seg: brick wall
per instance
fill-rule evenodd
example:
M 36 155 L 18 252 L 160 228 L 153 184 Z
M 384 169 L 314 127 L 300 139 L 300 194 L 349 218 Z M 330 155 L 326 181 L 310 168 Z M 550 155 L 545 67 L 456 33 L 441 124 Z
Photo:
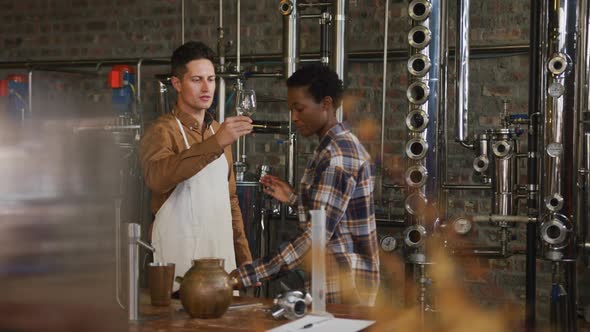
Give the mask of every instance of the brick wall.
M 147 57 L 169 57 L 173 49 L 181 43 L 181 0 L 126 1 L 54 0 L 0 0 L 0 61 Z M 527 113 L 528 61 L 526 55 L 472 60 L 470 67 L 470 133 L 479 133 L 498 124 L 497 116 L 502 108 L 502 99 L 509 99 L 511 113 Z M 380 150 L 383 63 L 358 61 L 349 64 L 346 118 L 374 157 Z M 74 108 L 73 114 L 109 112 L 109 92 L 106 82 L 106 67 L 92 77 L 63 74 L 38 74 L 37 88 L 41 88 L 36 104 L 48 109 Z M 495 1 L 473 1 L 471 5 L 471 44 L 480 46 L 528 43 L 529 0 L 500 0 Z M 385 142 L 383 164 L 387 182 L 401 183 L 404 168 L 403 149 L 406 135 L 403 120 L 408 107 L 405 95 L 408 79 L 405 62 L 388 62 Z M 241 54 L 279 53 L 281 49 L 281 21 L 276 0 L 243 0 L 241 17 Z M 349 50 L 380 50 L 383 44 L 384 0 L 350 0 Z M 518 257 L 505 261 L 486 260 L 475 262 L 488 268 L 484 284 L 467 280 L 474 290 L 492 285 L 502 288 L 509 295 L 490 299 L 488 293 L 482 301 L 501 303 L 508 298 L 521 299 L 524 291 L 524 258 Z M 218 0 L 186 0 L 185 38 L 204 41 L 214 48 L 216 44 Z M 245 84 L 255 88 L 261 101 L 257 119 L 287 120 L 288 115 L 285 103 L 263 101 L 277 98 L 284 100 L 286 92 L 283 81 L 274 79 L 251 79 Z M 255 135 L 247 140 L 250 169 L 263 162 L 274 164 L 284 163 L 285 146 L 280 135 Z M 406 1 L 392 0 L 390 5 L 388 48 L 407 49 L 406 35 L 410 25 L 407 15 Z M 455 192 L 450 195 L 450 216 L 489 211 L 489 195 L 466 192 Z M 455 144 L 450 145 L 449 181 L 471 182 L 471 166 L 473 155 Z M 155 118 L 155 82 L 152 74 L 168 72 L 166 66 L 145 68 L 143 89 L 146 118 Z M 319 50 L 319 29 L 314 19 L 301 24 L 301 45 L 303 53 Z M 224 10 L 226 40 L 235 40 L 236 2 L 226 0 Z M 301 140 L 299 165 L 304 165 L 315 144 L 314 140 Z M 471 235 L 469 240 L 488 243 L 492 228 L 482 227 Z M 280 62 L 256 63 L 268 71 L 281 70 Z M 386 193 L 400 212 L 403 196 L 395 193 Z M 449 113 L 449 136 L 452 143 L 454 135 L 454 115 Z M 523 229 L 516 229 L 516 239 L 521 245 L 524 238 Z M 450 22 L 450 44 L 454 43 L 454 24 Z M 450 89 L 449 110 L 453 109 L 453 95 Z M 235 42 L 228 54 L 235 54 Z M 453 2 L 449 13 L 456 13 Z M 245 68 L 255 64 L 244 61 Z M 0 76 L 13 71 L 2 70 Z

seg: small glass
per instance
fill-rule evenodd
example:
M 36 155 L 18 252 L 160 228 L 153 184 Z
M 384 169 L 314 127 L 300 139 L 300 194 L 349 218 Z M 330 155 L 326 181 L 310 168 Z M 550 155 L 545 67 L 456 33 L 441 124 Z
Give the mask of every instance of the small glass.
M 148 271 L 148 279 L 151 301 L 152 306 L 166 306 L 170 305 L 174 279 L 175 263 L 165 263 L 155 262 L 149 264 Z
M 236 91 L 236 110 L 238 115 L 241 115 L 251 117 L 256 110 L 256 95 L 254 89 L 245 89 Z

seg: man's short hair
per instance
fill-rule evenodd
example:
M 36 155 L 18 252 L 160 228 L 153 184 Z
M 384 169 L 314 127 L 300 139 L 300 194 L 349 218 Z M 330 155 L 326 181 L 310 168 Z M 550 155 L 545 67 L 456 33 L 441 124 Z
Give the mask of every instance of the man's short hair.
M 177 48 L 173 53 L 171 59 L 171 67 L 172 75 L 181 78 L 187 71 L 186 64 L 193 60 L 206 59 L 210 60 L 213 64 L 214 60 L 215 54 L 212 49 L 203 43 L 194 41 L 189 41 Z
M 292 74 L 287 80 L 287 87 L 308 87 L 308 91 L 318 104 L 324 97 L 329 96 L 332 98 L 335 109 L 340 106 L 344 89 L 342 80 L 339 78 L 337 73 L 331 69 L 329 67 L 317 64 L 313 64 L 304 66 Z

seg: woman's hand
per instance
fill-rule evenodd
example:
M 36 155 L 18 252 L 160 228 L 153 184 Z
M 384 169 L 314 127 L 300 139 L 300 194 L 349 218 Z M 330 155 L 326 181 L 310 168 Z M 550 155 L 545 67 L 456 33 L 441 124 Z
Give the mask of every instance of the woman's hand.
M 260 182 L 262 183 L 264 188 L 264 192 L 269 195 L 283 203 L 287 203 L 293 191 L 292 187 L 286 182 L 275 176 L 271 175 L 266 175 L 261 178 Z

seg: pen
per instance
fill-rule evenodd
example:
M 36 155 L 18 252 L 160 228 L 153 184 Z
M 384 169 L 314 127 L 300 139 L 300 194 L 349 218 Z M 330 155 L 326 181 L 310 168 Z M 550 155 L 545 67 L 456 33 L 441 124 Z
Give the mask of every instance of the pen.
M 328 321 L 332 319 L 332 317 L 328 318 L 321 320 L 315 322 L 309 323 L 305 325 L 301 328 L 299 329 L 305 329 L 310 328 L 314 326 L 318 325 L 324 322 Z

